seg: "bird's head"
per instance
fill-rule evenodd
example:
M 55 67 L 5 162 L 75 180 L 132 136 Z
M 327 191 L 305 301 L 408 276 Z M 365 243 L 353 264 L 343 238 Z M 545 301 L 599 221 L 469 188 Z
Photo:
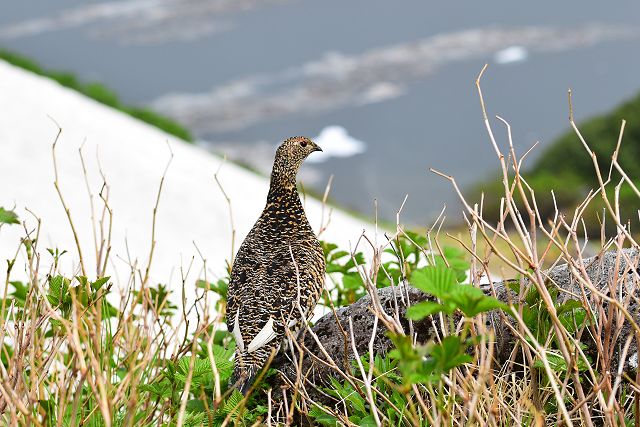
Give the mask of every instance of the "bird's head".
M 307 137 L 298 136 L 286 139 L 277 149 L 273 168 L 272 177 L 284 178 L 282 183 L 288 186 L 292 185 L 295 186 L 295 177 L 300 167 L 306 158 L 313 152 L 322 150 L 317 144 Z

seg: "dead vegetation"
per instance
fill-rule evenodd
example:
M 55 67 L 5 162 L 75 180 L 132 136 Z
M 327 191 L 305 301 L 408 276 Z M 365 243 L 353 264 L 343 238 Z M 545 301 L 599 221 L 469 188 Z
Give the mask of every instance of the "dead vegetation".
M 637 311 L 638 259 L 625 249 L 640 250 L 631 226 L 637 219 L 621 218 L 618 194 L 626 184 L 640 197 L 640 192 L 618 163 L 618 151 L 623 141 L 624 123 L 606 175 L 601 174 L 606 159 L 597 158 L 570 117 L 570 122 L 592 161 L 599 184 L 573 213 L 546 218 L 537 211 L 537 198 L 553 198 L 553 194 L 534 194 L 522 173 L 526 156 L 515 153 L 508 122 L 497 117 L 506 132 L 507 151 L 501 150 L 483 102 L 479 74 L 477 85 L 489 140 L 499 162 L 504 190 L 498 222 L 483 218 L 483 201 L 467 201 L 452 175 L 433 171 L 450 182 L 462 204 L 469 238 L 446 235 L 444 210 L 427 232 L 417 237 L 399 225 L 393 232 L 364 235 L 341 257 L 329 260 L 335 287 L 327 289 L 324 301 L 334 319 L 351 296 L 368 294 L 369 329 L 363 331 L 358 320 L 350 317 L 333 329 L 342 352 L 329 350 L 322 332 L 308 324 L 300 339 L 290 334 L 277 366 L 288 373 L 282 380 L 274 370 L 267 371 L 247 399 L 227 387 L 235 344 L 223 328 L 225 278 L 208 278 L 206 259 L 192 260 L 181 272 L 183 307 L 172 305 L 167 288 L 149 283 L 155 237 L 153 229 L 148 260 L 143 266 L 130 260 L 130 276 L 120 279 L 118 305 L 107 302 L 107 296 L 115 293 L 115 280 L 109 277 L 112 214 L 107 181 L 96 193 L 87 185 L 94 227 L 95 265 L 89 265 L 73 226 L 73 215 L 58 192 L 77 245 L 68 252 L 40 247 L 40 221 L 36 215 L 22 222 L 25 236 L 9 259 L 0 310 L 0 420 L 7 425 L 72 425 L 139 426 L 320 424 L 332 425 L 640 425 L 640 401 L 637 368 L 638 315 Z M 486 305 L 474 310 L 457 293 L 436 293 L 434 273 L 454 277 L 450 290 L 467 283 L 508 304 L 502 306 L 465 289 L 466 296 Z M 587 236 L 582 218 L 596 198 L 607 208 L 601 214 L 603 232 L 598 236 Z M 596 280 L 585 260 L 588 254 L 605 254 L 614 259 L 614 268 Z M 430 289 L 427 310 L 410 316 L 405 308 L 418 304 L 413 287 Z M 571 290 L 551 281 L 546 268 L 565 264 Z M 508 358 L 498 358 L 498 345 L 506 332 L 511 348 Z M 74 257 L 76 269 L 62 272 L 58 262 L 61 256 Z M 345 276 L 360 277 L 359 289 L 340 288 Z M 457 252 L 441 244 L 446 237 L 459 241 Z M 394 288 L 392 299 L 381 298 L 381 286 Z M 185 294 L 195 292 L 198 298 L 187 307 Z M 606 235 L 604 225 L 613 222 L 617 233 Z M 492 267 L 496 258 L 510 272 Z M 161 183 L 153 216 L 160 207 Z M 318 382 L 318 370 L 330 373 Z M 500 282 L 514 271 L 514 281 Z M 427 323 L 430 335 L 421 333 Z M 458 276 L 468 270 L 468 280 Z

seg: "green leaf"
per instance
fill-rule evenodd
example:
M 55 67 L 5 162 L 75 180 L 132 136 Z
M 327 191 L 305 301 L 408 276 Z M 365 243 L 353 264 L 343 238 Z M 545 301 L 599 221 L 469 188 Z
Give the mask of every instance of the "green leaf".
M 447 261 L 450 267 L 454 270 L 459 281 L 465 280 L 468 271 L 470 266 L 466 253 L 462 250 L 457 248 L 451 247 L 443 247 L 443 254 Z
M 416 244 L 420 246 L 422 248 L 426 248 L 428 244 L 428 241 L 426 237 L 419 234 L 418 233 L 406 230 L 405 232 L 410 239 Z
M 349 255 L 349 252 L 341 250 L 339 250 L 331 253 L 327 256 L 327 260 L 331 262 L 334 262 L 345 257 Z
M 220 376 L 223 381 L 229 378 L 232 374 L 234 367 L 234 362 L 233 357 L 235 350 L 235 346 L 227 349 L 219 345 L 213 345 L 213 354 L 216 366 Z
M 10 294 L 15 302 L 20 307 L 24 307 L 26 300 L 28 290 L 27 286 L 23 283 L 19 281 L 11 281 L 10 283 L 15 290 Z
M 202 412 L 198 413 L 187 413 L 187 414 L 184 420 L 183 426 L 186 427 L 198 427 L 203 426 L 204 420 L 204 418 L 206 414 L 205 412 Z
M 354 290 L 358 290 L 363 288 L 363 284 L 362 279 L 358 273 L 351 273 L 343 275 L 343 285 L 345 289 Z
M 195 413 L 206 412 L 206 408 L 204 402 L 200 399 L 191 399 L 187 401 L 187 405 L 186 408 L 187 412 Z
M 62 331 L 63 329 L 63 325 L 61 321 L 54 319 L 50 319 L 49 321 L 54 331 Z
M 229 413 L 233 414 L 232 419 L 236 417 L 241 403 L 244 397 L 237 389 L 234 389 L 231 395 L 228 397 L 223 407 L 218 411 L 226 417 Z
M 413 286 L 425 292 L 442 299 L 448 295 L 451 290 L 457 283 L 457 280 L 454 271 L 444 266 L 429 266 L 414 271 L 411 275 L 410 282 Z
M 50 304 L 54 307 L 61 306 L 66 303 L 69 298 L 70 298 L 68 290 L 70 281 L 61 275 L 58 275 L 53 277 L 49 277 L 49 291 L 47 297 Z
M 330 253 L 338 248 L 338 245 L 336 244 L 324 241 L 320 241 L 321 246 L 323 250 L 323 251 L 326 258 Z
M 110 280 L 110 276 L 106 276 L 98 279 L 94 282 L 91 284 L 91 288 L 95 291 L 97 291 L 105 284 Z
M 443 248 L 443 255 L 448 259 L 446 260 L 460 259 L 464 259 L 465 257 L 465 252 L 461 249 L 455 247 L 447 246 Z
M 508 310 L 508 306 L 495 298 L 484 294 L 484 292 L 480 289 L 470 285 L 458 285 L 453 287 L 450 295 L 451 299 L 462 312 L 468 317 L 474 317 L 480 313 L 490 311 L 496 309 Z
M 212 387 L 213 381 L 213 369 L 209 357 L 196 357 L 194 361 L 191 383 L 196 386 Z M 222 347 L 214 344 L 212 350 L 217 369 L 221 382 L 226 382 L 233 372 L 234 363 L 232 359 L 233 353 L 233 349 L 227 350 Z M 176 365 L 175 380 L 184 384 L 189 374 L 189 366 L 191 362 L 191 355 L 187 355 L 179 359 Z
M 165 378 L 160 381 L 157 381 L 151 384 L 144 384 L 140 386 L 141 391 L 147 392 L 157 397 L 163 398 L 167 398 L 171 397 L 172 391 L 172 385 L 168 379 Z
M 364 256 L 361 252 L 357 252 L 353 257 L 349 257 L 348 261 L 345 263 L 343 268 L 347 271 L 348 271 L 355 267 L 356 263 L 358 264 L 356 265 L 361 265 L 365 264 L 365 261 Z
M 217 345 L 222 346 L 224 343 L 225 338 L 233 335 L 226 330 L 216 330 L 214 334 L 214 336 L 213 343 Z M 231 350 L 230 348 L 230 350 L 232 354 L 235 350 L 235 345 Z
M 212 370 L 211 365 L 208 359 L 196 358 L 193 362 L 193 368 L 191 376 L 191 381 L 192 385 L 197 387 L 202 385 L 205 386 L 211 383 L 212 375 Z M 189 369 L 191 361 L 191 356 L 184 356 L 178 360 L 177 367 L 175 375 L 175 379 L 184 385 L 189 374 Z
M 363 413 L 366 411 L 365 406 L 365 401 L 363 397 L 355 390 L 351 388 L 345 397 L 347 401 L 351 404 L 351 406 L 355 411 L 359 413 Z
M 102 301 L 102 315 L 103 319 L 107 319 L 112 318 L 118 316 L 118 311 L 113 305 L 106 301 Z
M 0 224 L 19 224 L 20 222 L 16 213 L 12 211 L 8 210 L 6 210 L 2 207 L 0 207 Z
M 536 286 L 531 286 L 527 293 L 525 297 L 525 303 L 530 306 L 534 306 L 535 304 L 543 302 L 538 291 L 535 287 Z
M 348 274 L 354 267 L 357 262 L 360 266 L 365 263 L 364 255 L 361 253 L 357 253 L 353 255 L 346 251 L 342 250 L 338 250 L 338 246 L 335 244 L 322 241 L 320 243 L 324 253 L 326 264 L 326 273 L 337 273 Z M 344 265 L 340 263 L 344 261 Z
M 559 372 L 566 372 L 567 366 L 565 359 L 561 356 L 553 353 L 549 351 L 546 355 L 546 358 L 550 367 L 552 371 Z M 542 360 L 538 358 L 535 361 L 533 365 L 535 368 L 544 369 L 544 364 Z
M 582 303 L 580 301 L 576 300 L 568 300 L 563 304 L 558 307 L 557 306 L 556 312 L 557 310 L 557 315 L 560 316 L 564 314 L 572 311 L 576 309 L 582 309 L 583 307 Z
M 454 270 L 445 266 L 440 265 L 427 267 L 414 271 L 411 277 L 412 285 L 438 298 L 442 301 L 441 309 L 432 304 L 426 304 L 407 312 L 418 318 L 422 313 L 424 318 L 432 310 L 450 313 L 456 308 L 460 309 L 467 317 L 473 317 L 480 313 L 499 308 L 505 310 L 509 307 L 495 298 L 486 295 L 478 288 L 468 285 L 459 285 Z
M 448 336 L 443 339 L 441 343 L 433 346 L 430 350 L 430 360 L 434 362 L 437 369 L 438 373 L 445 373 L 452 369 L 465 363 L 469 363 L 473 361 L 473 358 L 469 355 L 465 353 L 467 344 L 461 340 L 461 338 L 457 336 Z
M 574 334 L 586 324 L 587 320 L 587 312 L 578 301 L 573 300 L 569 300 L 559 307 L 557 309 L 558 317 L 561 323 L 567 330 L 570 334 Z
M 340 426 L 338 418 L 334 417 L 334 416 L 327 412 L 322 408 L 318 406 L 313 406 L 309 412 L 309 416 L 320 425 L 331 427 L 336 427 Z
M 508 279 L 503 282 L 506 286 L 507 287 L 517 294 L 519 294 L 520 288 L 520 281 L 516 279 Z
M 566 361 L 562 355 L 558 351 L 552 350 L 547 350 L 545 355 L 549 365 L 552 371 L 557 372 L 567 372 L 567 365 Z M 586 362 L 581 358 L 577 358 L 576 363 L 577 367 L 580 372 L 587 370 L 588 368 L 587 362 Z M 544 369 L 544 365 L 543 361 L 539 358 L 537 358 L 534 363 L 533 366 L 537 368 Z
M 345 384 L 342 384 L 336 379 L 332 377 L 330 378 L 332 389 L 334 390 L 330 390 L 330 393 L 347 402 L 351 404 L 351 408 L 361 413 L 365 411 L 365 406 L 364 399 L 355 391 L 351 385 L 345 382 Z
M 214 283 L 203 280 L 196 280 L 196 286 L 200 288 L 208 290 L 218 294 L 225 299 L 227 298 L 228 284 L 228 279 L 224 278 L 225 279 L 220 279 Z
M 414 346 L 410 336 L 394 334 L 387 334 L 397 347 L 389 353 L 389 357 L 398 361 L 398 367 L 402 375 L 402 379 L 405 385 L 409 385 L 422 382 L 429 382 L 433 379 L 430 374 L 431 370 L 425 370 L 425 365 L 424 358 L 428 351 L 428 346 L 424 345 L 418 345 Z
M 411 320 L 421 320 L 430 315 L 443 311 L 445 311 L 445 307 L 443 305 L 433 301 L 423 301 L 412 306 L 407 309 L 405 317 Z
M 361 427 L 373 427 L 377 426 L 375 419 L 372 415 L 368 415 L 360 420 L 359 425 Z
M 169 297 L 172 292 L 166 285 L 158 284 L 157 288 L 151 287 L 148 288 L 143 291 L 133 291 L 136 298 L 135 304 L 146 305 L 147 301 L 150 302 L 154 310 L 162 316 L 167 317 L 171 316 L 178 307 L 170 301 Z M 146 292 L 146 297 L 143 297 L 142 292 Z

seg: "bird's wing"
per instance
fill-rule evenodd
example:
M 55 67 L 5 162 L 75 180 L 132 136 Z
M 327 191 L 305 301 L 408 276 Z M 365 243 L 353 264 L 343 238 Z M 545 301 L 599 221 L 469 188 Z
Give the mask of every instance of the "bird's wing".
M 238 334 L 235 327 L 238 323 L 238 308 L 248 296 L 247 293 L 254 285 L 259 275 L 257 268 L 260 264 L 259 254 L 253 248 L 249 239 L 246 239 L 241 246 L 236 255 L 233 265 L 227 292 L 227 299 L 226 318 L 228 331 Z
M 247 273 L 244 287 L 235 295 L 234 314 L 238 318 L 228 319 L 234 323 L 233 332 L 237 340 L 241 337 L 242 344 L 248 352 L 252 352 L 283 336 L 286 326 L 291 326 L 303 318 L 306 320 L 315 306 L 324 280 L 324 258 L 315 248 L 302 245 L 279 245 L 263 258 L 261 263 Z

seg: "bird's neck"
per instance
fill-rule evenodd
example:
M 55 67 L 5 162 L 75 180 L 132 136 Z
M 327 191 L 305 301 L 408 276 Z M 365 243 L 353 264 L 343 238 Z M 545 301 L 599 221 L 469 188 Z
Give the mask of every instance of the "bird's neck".
M 290 179 L 276 173 L 273 173 L 264 213 L 264 217 L 270 230 L 277 230 L 283 237 L 289 232 L 309 227 L 301 200 L 295 184 L 295 175 Z
M 274 166 L 271 176 L 270 183 L 270 189 L 269 193 L 281 191 L 292 191 L 297 193 L 296 186 L 296 173 L 289 173 L 280 170 Z
M 301 204 L 299 195 L 296 187 L 295 176 L 292 178 L 273 173 L 271 177 L 271 181 L 269 191 L 267 198 L 267 205 L 281 206 L 289 208 L 294 208 Z
M 304 228 L 309 228 L 308 222 L 296 186 L 296 174 L 297 170 L 293 170 L 287 165 L 281 165 L 276 160 L 271 176 L 271 181 L 265 209 L 263 213 L 266 221 L 270 230 L 276 230 L 283 236 L 290 232 Z

